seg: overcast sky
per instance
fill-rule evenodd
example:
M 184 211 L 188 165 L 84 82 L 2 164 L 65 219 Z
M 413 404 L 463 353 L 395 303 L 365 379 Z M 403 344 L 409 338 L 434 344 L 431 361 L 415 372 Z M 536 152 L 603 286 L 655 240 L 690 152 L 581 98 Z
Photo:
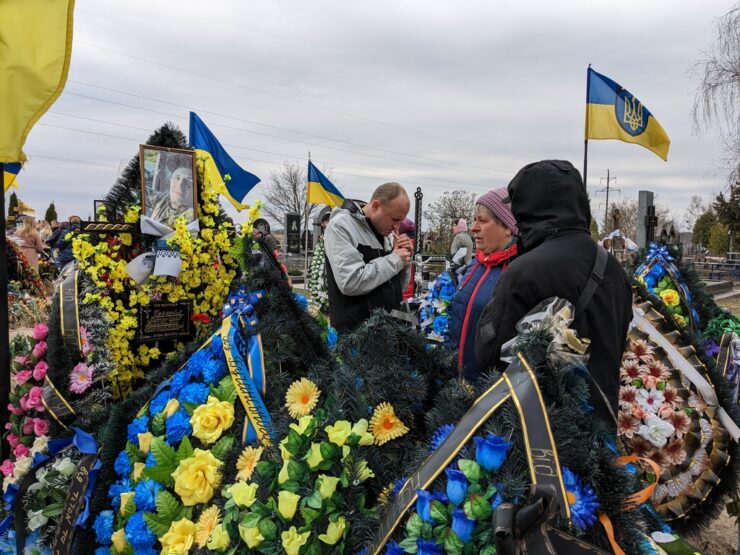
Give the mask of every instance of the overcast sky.
M 426 205 L 447 190 L 464 189 L 478 194 L 505 185 L 523 164 L 546 158 L 565 158 L 582 168 L 587 64 L 631 90 L 651 111 L 672 139 L 667 163 L 642 147 L 616 141 L 589 142 L 588 184 L 595 214 L 603 213 L 602 180 L 609 169 L 623 197 L 635 198 L 641 188 L 656 191 L 658 200 L 680 215 L 696 193 L 706 201 L 725 186 L 725 172 L 719 165 L 719 141 L 715 134 L 694 135 L 690 113 L 697 81 L 688 71 L 713 41 L 713 22 L 733 6 L 729 0 L 663 1 L 424 1 L 184 0 L 77 0 L 71 68 L 65 91 L 31 133 L 24 148 L 30 160 L 20 175 L 19 195 L 42 215 L 52 199 L 62 219 L 73 213 L 87 217 L 153 129 L 170 120 L 187 133 L 189 109 L 196 111 L 240 164 L 263 180 L 246 199 L 250 201 L 262 196 L 270 174 L 286 160 L 305 164 L 309 150 L 315 164 L 332 169 L 336 184 L 347 197 L 366 198 L 379 183 L 399 180 L 411 193 L 420 185 Z

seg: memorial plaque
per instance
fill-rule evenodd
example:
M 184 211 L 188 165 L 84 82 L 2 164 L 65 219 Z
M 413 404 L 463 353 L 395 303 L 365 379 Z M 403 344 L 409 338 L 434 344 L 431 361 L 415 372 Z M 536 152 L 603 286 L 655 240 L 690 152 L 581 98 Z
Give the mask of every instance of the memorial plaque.
M 192 305 L 190 301 L 169 302 L 153 301 L 150 304 L 139 308 L 139 323 L 136 340 L 144 343 L 167 339 L 186 339 L 192 337 L 193 333 L 192 314 Z
M 302 245 L 301 242 L 301 228 L 300 215 L 297 213 L 287 213 L 285 226 L 286 232 L 287 252 L 296 254 L 301 252 Z

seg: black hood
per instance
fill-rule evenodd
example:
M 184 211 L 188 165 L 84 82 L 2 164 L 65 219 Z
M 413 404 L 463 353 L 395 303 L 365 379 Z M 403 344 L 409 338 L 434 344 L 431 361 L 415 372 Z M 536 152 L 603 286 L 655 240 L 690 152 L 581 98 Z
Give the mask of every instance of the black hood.
M 558 160 L 545 160 L 527 165 L 520 170 L 508 185 L 508 192 L 513 214 L 518 224 L 520 248 L 525 251 L 531 250 L 549 237 L 557 234 L 579 232 L 589 233 L 589 227 L 591 218 L 589 202 L 580 173 L 570 162 Z

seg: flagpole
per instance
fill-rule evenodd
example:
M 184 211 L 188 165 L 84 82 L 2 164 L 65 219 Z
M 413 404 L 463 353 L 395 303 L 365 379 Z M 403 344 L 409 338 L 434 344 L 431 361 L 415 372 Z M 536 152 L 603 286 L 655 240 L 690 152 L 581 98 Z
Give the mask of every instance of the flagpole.
M 10 383 L 11 378 L 9 340 L 8 283 L 8 263 L 6 237 L 4 164 L 0 162 L 0 177 L 3 183 L 3 193 L 0 197 L 0 228 L 3 234 L 3 239 L 0 245 L 0 289 L 0 329 L 0 408 L 0 429 L 4 430 L 8 415 L 6 408 L 9 403 Z M 6 458 L 7 453 L 4 453 L 4 441 L 0 449 L 0 458 Z
M 587 70 L 587 79 L 586 102 L 586 107 L 584 141 L 584 151 L 583 174 L 583 179 L 584 187 L 587 191 L 587 167 L 588 145 L 588 126 L 589 122 L 588 113 L 588 103 L 590 95 L 590 70 L 591 64 L 589 64 Z
M 307 286 L 308 278 L 308 172 L 307 177 L 306 190 L 304 210 L 305 214 L 304 227 L 304 236 L 305 234 L 304 243 L 304 288 L 308 287 Z M 308 153 L 308 157 L 309 163 L 311 160 L 310 150 Z

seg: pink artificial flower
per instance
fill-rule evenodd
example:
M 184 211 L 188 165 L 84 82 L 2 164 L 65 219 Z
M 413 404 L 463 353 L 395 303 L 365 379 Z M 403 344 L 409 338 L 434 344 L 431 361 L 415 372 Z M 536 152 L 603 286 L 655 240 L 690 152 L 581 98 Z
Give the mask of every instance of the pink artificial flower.
M 679 394 L 677 389 L 671 385 L 667 385 L 663 391 L 664 397 L 664 402 L 669 404 L 675 409 L 679 408 L 683 405 L 684 401 Z
M 676 435 L 678 438 L 682 438 L 684 434 L 688 433 L 690 427 L 691 421 L 689 417 L 685 412 L 681 411 L 675 411 L 667 420 L 674 426 Z
M 16 457 L 16 459 L 24 457 L 29 455 L 30 451 L 28 447 L 22 444 L 18 444 L 14 449 L 14 454 Z
M 33 431 L 36 436 L 42 436 L 47 434 L 49 430 L 49 422 L 42 418 L 33 418 Z
M 91 387 L 94 367 L 81 362 L 74 367 L 70 375 L 70 390 L 75 393 L 81 394 Z
M 0 466 L 0 473 L 1 471 L 5 477 L 12 475 L 14 469 L 14 465 L 13 462 L 6 458 Z
M 635 359 L 631 360 L 624 360 L 620 369 L 620 380 L 625 383 L 631 383 L 632 381 L 640 376 L 640 365 L 638 360 Z
M 48 333 L 48 328 L 46 324 L 42 323 L 37 323 L 33 328 L 32 335 L 33 339 L 39 341 L 43 340 L 47 337 Z
M 631 407 L 631 411 L 632 415 L 639 419 L 643 421 L 647 419 L 649 413 L 642 408 L 639 404 L 636 404 Z
M 637 395 L 637 389 L 631 385 L 621 386 L 619 390 L 619 403 L 621 407 L 626 409 L 630 407 L 636 403 Z
M 6 438 L 11 448 L 14 449 L 20 442 L 19 438 L 14 434 L 13 433 L 9 433 Z
M 620 411 L 618 415 L 618 434 L 628 438 L 632 438 L 639 428 L 640 421 L 628 412 Z
M 92 347 L 90 343 L 86 328 L 84 326 L 80 326 L 79 330 L 80 332 L 80 338 L 82 346 L 82 354 L 86 357 L 93 351 Z
M 653 348 L 644 340 L 641 339 L 631 342 L 630 349 L 631 354 L 635 357 L 645 362 L 652 359 L 653 352 Z
M 687 454 L 684 448 L 684 442 L 680 439 L 675 439 L 666 445 L 663 450 L 669 462 L 673 465 L 679 465 L 685 461 Z
M 22 408 L 13 404 L 14 403 L 9 403 L 7 406 L 8 410 L 13 414 L 17 416 L 23 415 L 26 411 Z
M 39 361 L 34 368 L 33 372 L 33 376 L 35 380 L 39 382 L 43 381 L 45 377 L 48 370 L 48 364 L 44 361 Z
M 23 371 L 18 371 L 16 374 L 16 384 L 21 385 L 25 384 L 32 375 L 33 374 L 32 370 L 21 370 Z
M 654 376 L 658 380 L 666 380 L 670 379 L 671 375 L 670 369 L 666 365 L 659 361 L 654 359 L 646 362 L 646 370 L 649 375 Z
M 44 341 L 38 341 L 34 347 L 32 353 L 34 357 L 38 360 L 42 358 L 46 352 L 47 348 L 47 343 Z
M 660 417 L 666 420 L 670 420 L 670 418 L 674 412 L 674 410 L 670 404 L 664 402 L 660 407 L 657 412 Z
M 27 417 L 24 421 L 22 427 L 22 432 L 24 436 L 30 435 L 33 431 L 34 425 L 33 418 L 29 418 Z
M 43 400 L 43 388 L 34 385 L 29 392 L 20 399 L 21 407 L 25 410 L 35 410 L 40 412 L 44 412 Z
M 29 357 L 28 355 L 24 355 L 22 356 L 16 356 L 14 360 L 14 362 L 22 367 L 24 367 L 29 364 Z
M 640 376 L 643 381 L 643 387 L 646 389 L 655 389 L 659 380 L 655 377 L 643 370 Z

